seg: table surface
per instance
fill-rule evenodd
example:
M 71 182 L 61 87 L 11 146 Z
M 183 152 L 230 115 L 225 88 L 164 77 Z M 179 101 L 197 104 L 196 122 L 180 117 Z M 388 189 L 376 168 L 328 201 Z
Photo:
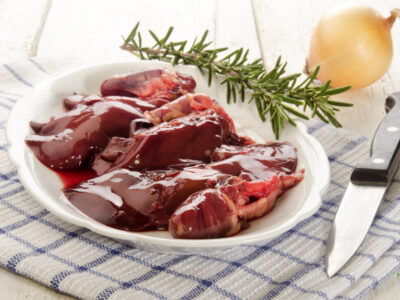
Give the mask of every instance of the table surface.
M 345 2 L 345 0 L 320 1 L 316 0 L 292 0 L 283 2 L 278 0 L 152 0 L 148 1 L 130 0 L 68 0 L 0 0 L 0 59 L 2 64 L 23 57 L 42 57 L 55 59 L 78 58 L 87 63 L 109 62 L 135 59 L 129 54 L 119 49 L 122 35 L 126 36 L 137 21 L 141 21 L 141 31 L 151 30 L 162 35 L 170 25 L 175 27 L 173 38 L 177 40 L 192 40 L 194 36 L 202 34 L 206 28 L 215 47 L 228 46 L 234 48 L 246 47 L 250 49 L 252 58 L 262 57 L 267 68 L 271 67 L 279 56 L 288 62 L 287 72 L 301 72 L 304 68 L 311 35 L 319 17 L 333 6 Z M 380 81 L 367 88 L 342 94 L 336 98 L 353 103 L 354 107 L 350 109 L 344 109 L 336 115 L 345 129 L 371 138 L 377 126 L 384 115 L 384 100 L 391 93 L 400 90 L 400 24 L 395 24 L 392 33 L 395 54 L 390 68 Z M 8 299 L 70 299 L 28 279 L 18 276 L 0 267 L 0 295 Z M 400 278 L 395 273 L 380 286 L 366 297 L 366 299 L 395 299 L 400 293 Z M 385 15 L 400 3 L 396 0 L 376 1 L 372 0 L 354 1 L 353 2 L 370 5 Z

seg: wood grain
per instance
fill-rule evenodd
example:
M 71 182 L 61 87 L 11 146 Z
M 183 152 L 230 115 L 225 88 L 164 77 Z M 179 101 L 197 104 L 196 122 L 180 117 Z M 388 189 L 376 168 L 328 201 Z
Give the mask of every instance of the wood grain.
M 259 58 L 261 55 L 260 47 L 257 34 L 256 26 L 254 21 L 251 1 L 241 0 L 218 0 L 216 4 L 215 37 L 215 47 L 228 47 L 231 49 L 245 48 L 250 50 L 248 58 L 252 60 Z
M 370 293 L 365 296 L 364 300 L 383 300 L 398 299 L 398 298 L 400 294 L 400 278 L 396 273 L 390 276 L 390 277 L 374 290 Z
M 40 29 L 43 25 L 46 19 L 48 10 L 50 6 L 50 0 L 44 0 L 29 1 L 21 0 L 0 0 L 0 62 L 7 62 L 21 56 L 27 56 L 35 54 L 37 42 L 40 36 Z
M 52 300 L 50 299 L 66 300 L 74 299 L 73 298 L 56 292 L 50 289 L 31 280 L 10 272 L 10 271 L 0 268 L 0 291 L 1 299 L 14 300 L 31 299 Z
M 172 0 L 168 1 L 162 0 L 141 1 L 137 0 L 72 0 L 68 1 L 56 0 L 0 0 L 0 59 L 5 62 L 23 56 L 38 56 L 55 59 L 76 58 L 88 63 L 94 63 L 136 59 L 118 48 L 122 41 L 121 35 L 127 35 L 136 22 L 141 21 L 141 32 L 150 28 L 159 34 L 164 33 L 169 25 L 175 26 L 174 39 L 191 39 L 209 29 L 210 39 L 214 40 L 216 47 L 225 46 L 251 48 L 250 58 L 262 56 L 267 67 L 270 68 L 280 54 L 288 63 L 288 72 L 301 72 L 304 66 L 311 34 L 320 16 L 334 5 L 344 3 L 346 0 L 337 0 L 325 1 L 311 0 L 306 1 L 294 0 L 284 2 L 276 0 Z M 337 115 L 346 129 L 371 137 L 378 123 L 384 115 L 383 106 L 385 97 L 392 92 L 400 90 L 400 55 L 398 55 L 400 46 L 400 27 L 397 23 L 393 29 L 394 56 L 390 70 L 381 80 L 369 88 L 340 95 L 338 99 L 352 102 L 355 106 L 351 109 L 344 109 Z M 0 295 L 6 299 L 70 299 L 32 281 L 0 268 Z M 400 292 L 400 279 L 394 274 L 365 298 L 373 300 L 396 299 Z M 371 0 L 357 0 L 353 2 L 371 5 L 386 15 L 390 9 L 398 5 L 398 0 L 375 1 Z
M 173 35 L 174 39 L 191 39 L 195 36 L 202 34 L 205 29 L 209 29 L 213 38 L 215 19 L 215 1 L 199 1 L 193 0 L 169 1 L 157 0 L 144 2 L 126 0 L 106 1 L 89 0 L 85 1 L 76 0 L 66 1 L 54 0 L 43 32 L 38 50 L 38 56 L 47 57 L 57 57 L 76 56 L 89 63 L 96 63 L 134 59 L 132 55 L 118 48 L 122 43 L 121 35 L 127 36 L 135 24 L 140 21 L 140 29 L 144 34 L 150 28 L 159 35 L 165 34 L 170 25 L 176 28 Z M 146 33 L 143 37 L 144 43 L 149 43 L 150 36 Z
M 344 0 L 322 1 L 315 0 L 309 1 L 291 1 L 282 6 L 282 1 L 274 0 L 267 1 L 259 0 L 253 0 L 255 18 L 259 33 L 259 40 L 266 66 L 270 68 L 280 54 L 288 63 L 287 71 L 298 72 L 303 70 L 313 29 L 322 14 L 336 5 L 341 5 L 348 2 Z M 400 90 L 400 57 L 395 55 L 389 72 L 380 80 L 371 86 L 358 91 L 353 91 L 338 95 L 336 99 L 353 103 L 354 107 L 350 109 L 342 109 L 337 115 L 344 128 L 371 138 L 384 115 L 384 101 L 390 93 Z M 384 15 L 388 15 L 390 10 L 398 5 L 398 1 L 390 0 L 377 2 L 372 0 L 360 0 L 353 3 L 371 5 Z M 399 52 L 400 42 L 399 26 L 395 26 L 392 33 L 394 48 L 394 53 Z

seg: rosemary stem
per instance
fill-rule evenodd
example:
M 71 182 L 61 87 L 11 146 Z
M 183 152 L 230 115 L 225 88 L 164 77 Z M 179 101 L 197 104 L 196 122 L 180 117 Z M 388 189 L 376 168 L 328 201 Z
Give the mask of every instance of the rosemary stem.
M 286 63 L 282 63 L 280 56 L 271 71 L 266 71 L 261 59 L 257 59 L 252 62 L 248 62 L 249 50 L 237 49 L 219 59 L 219 55 L 227 51 L 227 47 L 212 49 L 208 48 L 212 43 L 206 41 L 208 32 L 206 30 L 200 39 L 195 39 L 188 50 L 186 50 L 187 41 L 168 42 L 173 30 L 171 26 L 164 37 L 158 37 L 153 31 L 149 32 L 155 43 L 152 47 L 143 47 L 141 35 L 138 31 L 139 23 L 137 23 L 124 42 L 121 48 L 142 59 L 167 61 L 173 65 L 184 64 L 197 66 L 201 73 L 208 77 L 209 86 L 214 78 L 223 78 L 220 83 L 226 85 L 228 103 L 236 103 L 238 98 L 245 103 L 245 90 L 249 91 L 251 95 L 249 103 L 256 105 L 260 117 L 262 121 L 270 120 L 275 137 L 279 139 L 279 134 L 286 121 L 295 126 L 293 116 L 305 119 L 309 119 L 305 113 L 309 109 L 313 117 L 317 117 L 326 123 L 330 123 L 337 127 L 341 126 L 334 116 L 339 107 L 345 107 L 352 106 L 352 104 L 340 101 L 333 101 L 330 97 L 347 91 L 351 87 L 331 88 L 329 80 L 326 84 L 319 86 L 312 84 L 317 76 L 319 69 L 318 67 L 313 74 L 308 75 L 300 84 L 295 84 L 301 73 L 285 75 Z

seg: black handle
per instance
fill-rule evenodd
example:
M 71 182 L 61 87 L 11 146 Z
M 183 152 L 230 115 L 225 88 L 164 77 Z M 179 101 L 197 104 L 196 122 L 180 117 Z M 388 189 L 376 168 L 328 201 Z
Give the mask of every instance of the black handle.
M 358 164 L 351 175 L 351 180 L 354 184 L 363 185 L 373 185 L 384 186 L 389 184 L 393 178 L 394 172 L 398 169 L 400 161 L 400 92 L 398 92 L 389 96 L 386 100 L 386 111 L 390 110 L 379 126 L 374 136 L 371 148 L 371 156 L 369 159 Z

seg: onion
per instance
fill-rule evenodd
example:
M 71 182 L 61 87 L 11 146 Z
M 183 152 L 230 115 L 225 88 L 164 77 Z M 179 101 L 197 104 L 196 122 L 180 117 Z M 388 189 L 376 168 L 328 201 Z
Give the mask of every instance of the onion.
M 363 6 L 346 5 L 337 8 L 327 13 L 321 18 L 312 36 L 306 70 L 311 74 L 317 66 L 321 66 L 317 78 L 324 82 L 331 80 L 332 87 L 337 87 L 351 85 L 353 89 L 358 89 L 369 85 L 378 80 L 388 69 L 392 60 L 393 50 L 391 31 L 392 26 L 395 21 L 396 17 L 400 17 L 400 9 L 395 9 L 391 11 L 391 15 L 387 18 L 383 17 L 371 7 Z

